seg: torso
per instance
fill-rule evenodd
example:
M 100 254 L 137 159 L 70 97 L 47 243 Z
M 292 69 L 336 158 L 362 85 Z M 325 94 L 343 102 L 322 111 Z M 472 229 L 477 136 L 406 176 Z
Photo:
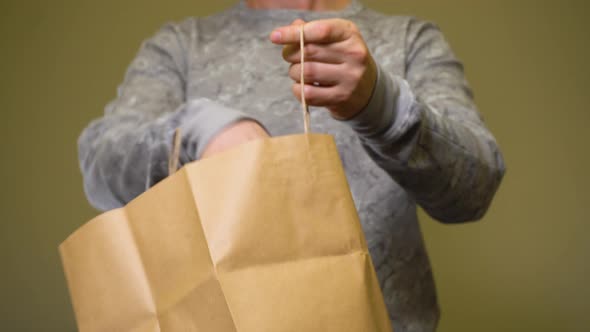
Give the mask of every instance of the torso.
M 433 331 L 438 319 L 435 290 L 430 267 L 417 220 L 415 202 L 389 175 L 373 162 L 364 150 L 357 136 L 345 123 L 334 120 L 324 109 L 311 108 L 312 131 L 333 135 L 337 144 L 370 251 L 396 332 L 403 331 Z M 268 36 L 272 22 L 263 22 L 269 29 L 252 29 L 251 22 L 246 22 L 226 13 L 191 22 L 195 25 L 195 42 L 189 48 L 186 99 L 205 97 L 250 114 L 261 122 L 273 136 L 300 133 L 303 129 L 300 105 L 291 92 L 291 81 L 287 74 L 289 66 L 281 57 L 281 47 L 269 43 Z M 364 10 L 351 18 L 359 27 L 376 61 L 387 71 L 403 77 L 405 69 L 405 18 L 388 17 L 370 11 Z M 274 23 L 278 25 L 287 25 L 288 21 Z

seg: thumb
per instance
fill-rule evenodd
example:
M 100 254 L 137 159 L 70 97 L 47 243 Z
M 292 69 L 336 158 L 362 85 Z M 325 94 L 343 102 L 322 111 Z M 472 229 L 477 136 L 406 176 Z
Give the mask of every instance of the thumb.
M 273 43 L 280 44 L 282 39 L 280 31 L 277 30 L 282 29 L 287 29 L 290 27 L 297 26 L 301 26 L 308 23 L 301 19 L 296 19 L 287 27 L 283 27 L 276 29 L 271 33 L 270 38 L 270 39 Z M 298 34 L 297 36 L 297 41 L 298 39 Z

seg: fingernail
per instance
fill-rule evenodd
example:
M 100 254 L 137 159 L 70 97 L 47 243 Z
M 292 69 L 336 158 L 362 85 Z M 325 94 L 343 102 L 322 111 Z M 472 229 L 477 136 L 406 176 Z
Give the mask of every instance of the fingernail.
M 281 32 L 277 31 L 274 31 L 271 35 L 271 41 L 276 42 L 280 42 L 281 40 Z

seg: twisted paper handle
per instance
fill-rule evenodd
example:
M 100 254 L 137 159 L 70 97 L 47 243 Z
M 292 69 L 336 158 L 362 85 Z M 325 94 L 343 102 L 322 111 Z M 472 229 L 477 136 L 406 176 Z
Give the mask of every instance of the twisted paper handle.
M 177 128 L 174 133 L 173 140 L 172 149 L 171 153 L 169 157 L 168 166 L 168 171 L 169 175 L 171 175 L 175 173 L 178 168 L 180 150 L 181 142 L 181 132 L 180 128 Z
M 305 92 L 304 69 L 305 62 L 304 45 L 305 47 L 304 38 L 304 25 L 300 25 L 300 38 L 301 70 L 300 78 L 301 94 L 301 99 L 303 116 L 304 124 L 304 132 L 305 134 L 309 133 L 310 129 L 310 115 L 305 96 Z

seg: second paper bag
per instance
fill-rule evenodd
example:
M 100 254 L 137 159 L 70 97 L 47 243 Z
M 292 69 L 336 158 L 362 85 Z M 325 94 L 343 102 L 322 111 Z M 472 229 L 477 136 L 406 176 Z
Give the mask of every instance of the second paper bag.
M 391 327 L 374 270 L 335 144 L 331 136 L 312 134 L 280 137 L 250 142 L 214 157 L 190 164 L 138 197 L 123 208 L 108 212 L 94 219 L 71 235 L 60 247 L 60 251 L 80 331 L 196 331 L 221 332 L 390 332 Z

